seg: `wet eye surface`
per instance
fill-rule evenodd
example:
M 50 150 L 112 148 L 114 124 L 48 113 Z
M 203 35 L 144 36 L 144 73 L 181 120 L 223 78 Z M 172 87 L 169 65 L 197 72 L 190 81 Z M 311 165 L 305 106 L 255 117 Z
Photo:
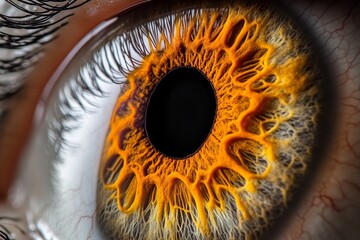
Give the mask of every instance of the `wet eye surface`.
M 155 238 L 172 239 L 232 239 L 250 239 L 260 237 L 287 204 L 295 188 L 301 181 L 305 174 L 313 154 L 320 109 L 321 81 L 320 67 L 308 40 L 290 19 L 273 10 L 258 5 L 232 4 L 216 5 L 203 3 L 188 9 L 180 5 L 162 13 L 148 5 L 147 12 L 153 17 L 131 29 L 117 31 L 116 37 L 102 50 L 116 62 L 117 73 L 125 80 L 111 117 L 100 165 L 97 199 L 97 214 L 100 224 L 106 235 L 113 239 L 130 238 L 151 239 Z M 211 83 L 213 89 L 206 92 L 198 88 L 198 78 L 205 78 Z M 188 84 L 180 97 L 172 88 L 180 92 L 184 84 Z M 134 19 L 130 12 L 124 19 Z M 205 111 L 193 110 L 197 105 Z M 191 69 L 198 77 L 188 74 Z M 187 105 L 177 106 L 191 100 Z M 212 105 L 212 112 L 206 109 Z

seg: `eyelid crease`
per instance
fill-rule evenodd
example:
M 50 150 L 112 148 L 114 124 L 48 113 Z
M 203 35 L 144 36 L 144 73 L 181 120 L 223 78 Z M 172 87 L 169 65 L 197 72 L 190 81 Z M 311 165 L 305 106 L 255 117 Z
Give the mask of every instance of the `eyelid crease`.
M 0 152 L 1 165 L 0 172 L 1 179 L 0 184 L 0 201 L 6 200 L 8 192 L 17 169 L 18 163 L 31 132 L 32 127 L 35 122 L 35 113 L 38 104 L 44 104 L 51 89 L 54 84 L 48 83 L 53 77 L 55 72 L 61 65 L 63 61 L 72 49 L 98 25 L 107 20 L 128 9 L 150 0 L 126 0 L 122 1 L 104 0 L 94 0 L 80 7 L 70 19 L 68 24 L 58 32 L 59 37 L 44 48 L 44 56 L 38 63 L 26 81 L 23 91 L 19 93 L 18 97 L 14 103 L 22 107 L 13 108 L 6 117 L 3 124 L 7 128 L 1 127 Z M 24 122 L 24 116 L 30 119 Z M 53 79 L 55 84 L 57 79 Z

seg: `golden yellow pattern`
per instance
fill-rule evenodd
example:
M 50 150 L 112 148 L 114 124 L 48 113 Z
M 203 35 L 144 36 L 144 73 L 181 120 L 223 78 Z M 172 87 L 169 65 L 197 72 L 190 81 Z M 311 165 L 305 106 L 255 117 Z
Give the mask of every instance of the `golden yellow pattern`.
M 317 105 L 315 98 L 317 91 L 316 84 L 311 83 L 317 76 L 313 68 L 309 68 L 311 53 L 301 42 L 301 37 L 287 24 L 278 22 L 267 13 L 257 16 L 252 9 L 231 8 L 225 11 L 205 8 L 186 22 L 178 15 L 172 34 L 159 33 L 158 41 L 154 42 L 150 36 L 146 37 L 152 52 L 142 60 L 141 65 L 127 76 L 128 82 L 124 85 L 113 112 L 100 166 L 98 204 L 102 225 L 114 238 L 127 239 L 183 239 L 189 237 L 195 239 L 246 239 L 257 236 L 262 229 L 266 227 L 272 214 L 287 203 L 290 191 L 298 177 L 304 173 L 310 156 L 316 119 Z M 208 138 L 198 152 L 184 160 L 175 160 L 160 153 L 152 146 L 146 136 L 144 122 L 147 101 L 154 87 L 168 71 L 182 65 L 197 68 L 210 80 L 215 90 L 217 99 L 217 113 L 214 125 Z M 307 133 L 306 144 L 302 133 Z M 114 232 L 111 227 L 120 228 Z

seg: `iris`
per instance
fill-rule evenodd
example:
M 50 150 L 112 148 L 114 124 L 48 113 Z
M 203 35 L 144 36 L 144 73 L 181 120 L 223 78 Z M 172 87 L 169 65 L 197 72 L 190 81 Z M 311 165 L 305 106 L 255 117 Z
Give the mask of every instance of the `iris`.
M 304 175 L 311 158 L 320 103 L 318 97 L 321 75 L 310 44 L 288 19 L 284 21 L 280 14 L 257 5 L 250 6 L 243 4 L 205 6 L 191 8 L 166 9 L 171 13 L 149 19 L 133 29 L 127 29 L 112 40 L 108 54 L 121 74 L 122 89 L 114 108 L 104 146 L 100 167 L 97 201 L 99 222 L 105 233 L 112 238 L 169 239 L 185 239 L 190 236 L 194 239 L 214 239 L 251 238 L 260 236 L 290 199 L 293 191 Z

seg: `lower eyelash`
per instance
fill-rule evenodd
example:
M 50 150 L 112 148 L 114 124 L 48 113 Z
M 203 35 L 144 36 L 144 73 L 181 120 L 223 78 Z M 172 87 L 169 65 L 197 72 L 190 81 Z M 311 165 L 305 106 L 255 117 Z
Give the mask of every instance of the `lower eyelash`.
M 14 237 L 14 233 L 15 231 L 22 235 L 22 236 L 26 236 L 27 232 L 19 226 L 20 221 L 18 218 L 10 217 L 6 217 L 2 216 L 4 217 L 0 217 L 0 238 L 5 240 L 9 240 L 16 239 L 12 237 Z
M 117 68 L 108 63 L 108 58 L 102 58 L 103 48 L 98 53 L 83 66 L 78 74 L 73 78 L 69 80 L 65 84 L 60 91 L 58 97 L 53 118 L 48 127 L 50 132 L 49 135 L 49 142 L 54 150 L 54 156 L 59 156 L 61 151 L 68 147 L 73 147 L 66 139 L 65 135 L 70 133 L 81 125 L 81 115 L 84 113 L 90 113 L 96 111 L 99 107 L 93 100 L 93 98 L 105 98 L 109 95 L 101 88 L 100 83 L 120 85 L 124 83 L 115 76 L 120 74 Z M 86 79 L 91 79 L 91 81 L 87 81 Z

